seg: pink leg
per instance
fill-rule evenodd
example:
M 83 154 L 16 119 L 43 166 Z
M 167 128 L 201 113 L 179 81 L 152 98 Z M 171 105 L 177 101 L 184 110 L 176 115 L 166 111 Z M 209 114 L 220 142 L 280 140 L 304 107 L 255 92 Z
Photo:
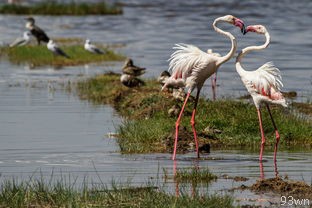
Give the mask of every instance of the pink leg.
M 276 157 L 278 145 L 280 138 L 280 136 L 275 123 L 272 115 L 268 104 L 266 104 L 266 106 L 268 110 L 273 126 L 275 130 L 276 141 L 274 151 L 274 161 L 276 161 Z
M 216 100 L 216 85 L 217 77 L 217 73 L 216 71 L 213 75 L 213 77 L 211 77 L 212 91 L 213 96 L 213 100 Z
M 259 158 L 259 161 L 262 161 L 263 150 L 264 148 L 265 140 L 263 128 L 262 123 L 262 118 L 260 109 L 257 109 L 258 117 L 259 121 L 259 125 L 261 134 L 261 146 Z
M 175 125 L 176 129 L 175 134 L 174 152 L 173 153 L 172 160 L 175 160 L 176 156 L 176 152 L 178 139 L 179 127 L 181 118 L 185 107 L 191 93 L 192 92 L 188 92 L 183 105 L 178 118 Z
M 199 148 L 198 144 L 197 135 L 195 127 L 195 118 L 196 110 L 198 102 L 200 91 L 199 89 L 197 92 L 197 93 L 195 101 L 194 108 L 192 114 L 191 121 L 190 121 L 192 128 L 194 136 L 195 143 L 196 147 L 197 158 L 199 158 L 199 152 L 198 148 Z
M 275 177 L 278 177 L 279 172 L 278 174 L 278 172 L 277 163 L 275 159 L 274 161 L 274 165 Z

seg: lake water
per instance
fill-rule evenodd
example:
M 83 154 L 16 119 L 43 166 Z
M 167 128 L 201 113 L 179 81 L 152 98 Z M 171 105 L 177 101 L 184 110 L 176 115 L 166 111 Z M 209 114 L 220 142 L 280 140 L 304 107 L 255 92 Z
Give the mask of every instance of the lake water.
M 97 182 L 109 183 L 114 179 L 121 182 L 125 182 L 131 179 L 133 184 L 142 185 L 159 174 L 162 182 L 163 169 L 167 169 L 172 175 L 174 166 L 169 154 L 121 155 L 116 140 L 105 136 L 111 132 L 115 132 L 122 120 L 110 106 L 95 106 L 85 101 L 79 100 L 77 96 L 63 88 L 68 82 L 108 71 L 120 72 L 122 63 L 115 63 L 111 65 L 92 65 L 54 69 L 50 67 L 31 69 L 27 66 L 10 64 L 5 60 L 0 61 L 0 180 L 15 177 L 26 179 L 33 176 L 51 177 L 52 171 L 55 176 L 65 176 L 69 174 L 82 180 L 86 177 Z M 216 34 L 211 25 L 216 17 L 227 14 L 232 14 L 244 20 L 246 24 L 264 24 L 268 29 L 272 38 L 271 45 L 266 50 L 252 53 L 245 58 L 244 65 L 247 69 L 255 69 L 268 61 L 273 61 L 282 72 L 285 91 L 298 91 L 298 101 L 311 100 L 312 94 L 311 48 L 312 18 L 312 4 L 311 0 L 293 1 L 236 1 L 232 0 L 214 1 L 185 0 L 177 1 L 156 0 L 152 1 L 136 0 L 122 1 L 124 14 L 119 16 L 54 17 L 46 16 L 36 16 L 37 24 L 45 30 L 51 38 L 70 37 L 88 38 L 95 42 L 123 46 L 116 50 L 134 59 L 136 65 L 147 67 L 146 77 L 155 77 L 168 68 L 167 60 L 172 52 L 172 45 L 182 42 L 196 45 L 204 50 L 211 48 L 224 55 L 230 48 L 230 41 L 224 37 Z M 250 184 L 259 178 L 258 152 L 250 153 L 240 150 L 227 151 L 213 150 L 211 154 L 206 156 L 217 160 L 198 161 L 198 167 L 208 167 L 218 175 L 243 176 L 251 178 L 246 184 Z M 304 180 L 311 184 L 311 153 L 302 151 L 298 152 L 280 151 L 278 157 L 277 167 L 281 176 L 288 175 L 290 179 Z M 217 97 L 245 95 L 246 92 L 234 68 L 234 58 L 221 67 L 218 73 Z M 0 15 L 0 42 L 7 43 L 19 36 L 25 30 L 23 16 Z M 265 40 L 262 36 L 254 34 L 242 35 L 238 29 L 221 24 L 219 26 L 233 33 L 237 38 L 239 48 L 254 44 L 260 44 Z M 209 191 L 218 191 L 230 188 L 240 184 L 227 179 L 220 179 L 209 187 Z M 272 152 L 266 152 L 264 166 L 265 177 L 274 177 L 274 165 L 272 161 Z M 177 167 L 194 167 L 194 153 L 178 156 Z M 207 81 L 203 95 L 211 97 L 210 81 Z M 254 198 L 253 194 L 236 192 L 236 196 Z M 174 192 L 174 181 L 169 182 L 168 189 Z

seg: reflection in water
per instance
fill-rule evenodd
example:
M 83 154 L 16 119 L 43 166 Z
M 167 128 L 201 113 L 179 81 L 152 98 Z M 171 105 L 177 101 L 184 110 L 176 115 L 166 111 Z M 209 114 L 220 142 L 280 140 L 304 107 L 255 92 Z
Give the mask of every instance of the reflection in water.
M 260 179 L 265 179 L 264 171 L 263 162 L 261 161 L 259 161 L 260 176 Z M 273 161 L 274 165 L 274 169 L 275 177 L 279 177 L 278 169 L 277 165 L 277 161 L 275 160 Z

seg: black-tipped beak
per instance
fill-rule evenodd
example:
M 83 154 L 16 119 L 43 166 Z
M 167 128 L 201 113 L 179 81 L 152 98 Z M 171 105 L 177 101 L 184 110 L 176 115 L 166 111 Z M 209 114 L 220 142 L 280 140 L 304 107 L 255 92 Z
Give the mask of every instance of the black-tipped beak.
M 244 36 L 247 32 L 244 24 L 242 24 L 241 32 L 242 32 Z

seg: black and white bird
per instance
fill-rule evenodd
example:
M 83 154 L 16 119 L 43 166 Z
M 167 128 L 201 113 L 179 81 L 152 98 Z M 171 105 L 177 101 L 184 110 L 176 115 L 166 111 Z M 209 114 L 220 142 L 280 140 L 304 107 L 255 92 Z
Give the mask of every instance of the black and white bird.
M 9 45 L 10 47 L 21 46 L 25 45 L 29 43 L 30 43 L 31 39 L 31 35 L 29 31 L 26 31 L 24 32 L 22 37 L 19 37 Z
M 134 65 L 132 59 L 128 58 L 125 63 L 122 69 L 123 73 L 126 74 L 135 76 L 139 76 L 143 74 L 144 74 L 146 69 L 144 68 L 139 67 Z
M 47 48 L 51 51 L 56 55 L 65 56 L 63 57 L 70 58 L 60 47 L 59 49 L 59 46 L 55 43 L 53 43 L 55 42 L 51 39 L 50 39 L 47 45 Z
M 36 25 L 35 26 L 35 22 L 34 18 L 30 17 L 26 18 L 27 21 L 25 26 L 31 33 L 34 37 L 36 37 L 38 44 L 39 46 L 41 41 L 42 41 L 47 43 L 50 39 L 42 29 Z
M 103 54 L 105 53 L 94 45 L 90 43 L 92 42 L 88 39 L 85 41 L 84 47 L 85 49 L 86 50 L 92 53 L 99 54 Z

